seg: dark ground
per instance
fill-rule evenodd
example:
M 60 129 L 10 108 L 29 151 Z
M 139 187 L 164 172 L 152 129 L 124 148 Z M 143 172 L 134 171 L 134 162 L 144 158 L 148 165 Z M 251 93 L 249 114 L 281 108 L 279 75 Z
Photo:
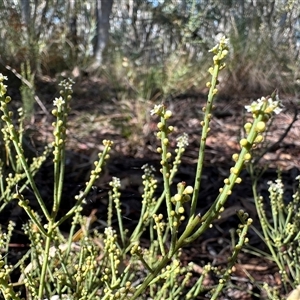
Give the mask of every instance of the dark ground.
M 122 200 L 126 209 L 126 217 L 130 220 L 127 225 L 133 227 L 138 217 L 140 206 L 141 168 L 145 163 L 152 164 L 159 169 L 159 157 L 156 152 L 157 142 L 154 134 L 157 120 L 150 117 L 149 111 L 154 107 L 153 103 L 134 100 L 122 100 L 101 81 L 97 79 L 84 79 L 80 84 L 75 85 L 70 118 L 66 180 L 65 185 L 65 205 L 62 209 L 62 215 L 72 203 L 74 195 L 80 190 L 87 178 L 91 165 L 101 147 L 103 139 L 110 139 L 114 141 L 112 156 L 103 175 L 95 187 L 85 211 L 86 215 L 94 208 L 98 209 L 97 218 L 105 218 L 105 201 L 109 182 L 112 176 L 120 177 L 122 184 Z M 205 165 L 198 205 L 199 212 L 205 212 L 217 196 L 220 188 L 232 165 L 231 155 L 239 150 L 238 141 L 242 134 L 242 125 L 249 116 L 244 115 L 244 105 L 249 104 L 250 99 L 234 97 L 219 96 L 216 102 L 216 109 L 211 124 L 211 132 L 207 142 Z M 277 179 L 277 169 L 281 168 L 286 191 L 285 198 L 289 200 L 295 188 L 295 177 L 299 174 L 300 162 L 298 156 L 300 147 L 299 130 L 300 121 L 297 120 L 297 99 L 290 99 L 287 95 L 283 101 L 285 108 L 281 114 L 275 117 L 268 132 L 265 145 L 268 150 L 258 162 L 259 167 L 268 166 L 259 183 L 259 193 L 268 199 L 268 181 Z M 185 248 L 183 257 L 196 263 L 195 277 L 202 271 L 201 266 L 210 261 L 216 266 L 225 266 L 224 258 L 230 254 L 231 246 L 230 229 L 236 228 L 238 222 L 236 211 L 240 209 L 246 210 L 254 220 L 254 225 L 260 228 L 251 190 L 251 181 L 246 171 L 242 174 L 243 182 L 235 188 L 226 205 L 224 215 L 211 230 L 190 246 Z M 202 109 L 207 96 L 197 93 L 191 93 L 174 98 L 170 97 L 166 103 L 173 112 L 174 117 L 169 122 L 176 128 L 172 145 L 176 144 L 175 137 L 185 131 L 189 136 L 189 145 L 182 160 L 182 164 L 174 183 L 184 181 L 192 185 L 197 161 L 199 142 L 199 134 Z M 239 257 L 228 289 L 221 299 L 264 299 L 259 289 L 263 282 L 267 282 L 272 286 L 280 288 L 281 282 L 276 266 L 269 260 L 243 252 Z M 39 151 L 39 145 L 52 140 L 52 116 L 44 114 L 37 105 L 37 112 L 27 125 L 28 149 L 33 152 Z M 37 92 L 48 110 L 51 111 L 52 101 L 58 94 L 56 82 L 50 81 L 37 83 Z M 51 164 L 49 160 L 43 167 L 37 178 L 37 182 L 43 186 L 43 196 L 51 195 Z M 251 245 L 266 251 L 264 244 L 251 229 L 249 236 Z M 2 216 L 2 222 L 7 221 L 7 217 L 21 220 L 25 218 L 18 209 L 12 209 L 10 215 Z M 14 98 L 19 99 L 18 91 L 10 90 Z M 214 283 L 216 279 L 212 277 L 207 279 L 208 286 Z M 262 150 L 257 148 L 256 157 L 260 157 Z M 291 128 L 287 130 L 291 123 Z

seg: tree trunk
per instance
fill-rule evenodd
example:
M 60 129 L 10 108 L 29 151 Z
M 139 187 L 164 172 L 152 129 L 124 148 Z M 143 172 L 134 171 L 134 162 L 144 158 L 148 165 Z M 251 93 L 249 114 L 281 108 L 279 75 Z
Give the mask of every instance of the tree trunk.
M 103 58 L 103 53 L 106 47 L 108 42 L 109 32 L 110 25 L 109 22 L 110 15 L 112 11 L 113 0 L 96 0 L 96 34 L 94 40 L 94 54 L 95 62 L 94 67 L 95 65 L 99 66 L 102 64 Z
M 21 9 L 22 19 L 22 23 L 28 28 L 30 24 L 30 16 L 31 10 L 29 0 L 21 0 Z

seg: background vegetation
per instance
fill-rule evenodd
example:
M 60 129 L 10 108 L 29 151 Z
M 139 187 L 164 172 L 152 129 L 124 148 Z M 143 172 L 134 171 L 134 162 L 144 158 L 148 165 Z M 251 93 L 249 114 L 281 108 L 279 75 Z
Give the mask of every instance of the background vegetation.
M 20 73 L 22 63 L 26 62 L 30 64 L 32 72 L 38 76 L 47 75 L 53 76 L 65 71 L 73 71 L 76 75 L 94 72 L 106 78 L 114 88 L 138 97 L 156 99 L 162 95 L 179 94 L 196 86 L 203 89 L 206 81 L 207 52 L 223 34 L 230 38 L 230 56 L 228 60 L 229 66 L 221 79 L 224 93 L 242 92 L 250 94 L 269 91 L 275 86 L 287 93 L 295 93 L 299 83 L 299 17 L 300 13 L 299 0 L 290 1 L 242 1 L 238 0 L 230 1 L 171 0 L 159 1 L 133 0 L 65 1 L 57 1 L 53 0 L 37 1 L 24 0 L 20 1 L 9 0 L 0 2 L 1 63 L 16 69 Z

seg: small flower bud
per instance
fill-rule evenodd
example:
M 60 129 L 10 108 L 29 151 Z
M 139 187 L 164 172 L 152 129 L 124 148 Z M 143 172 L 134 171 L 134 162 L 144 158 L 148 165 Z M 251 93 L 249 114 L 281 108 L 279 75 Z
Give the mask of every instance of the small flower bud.
M 238 184 L 242 182 L 242 180 L 239 176 L 235 181 L 236 184 Z
M 182 197 L 180 194 L 175 194 L 174 196 L 174 200 L 177 201 L 181 201 Z
M 224 57 L 228 54 L 228 50 L 224 49 L 226 50 L 223 50 L 221 54 L 222 54 L 223 58 Z
M 252 127 L 252 124 L 248 122 L 248 124 L 247 122 L 244 126 L 244 128 L 247 134 L 249 133 Z
M 164 115 L 165 120 L 166 119 L 169 119 L 172 115 L 172 111 L 168 110 L 167 110 Z
M 255 140 L 254 142 L 257 143 L 261 143 L 264 139 L 262 135 L 258 135 Z
M 184 191 L 183 193 L 186 194 L 192 194 L 193 192 L 193 187 L 191 186 L 187 186 Z
M 213 67 L 210 67 L 208 70 L 208 71 L 212 76 L 213 74 L 213 69 L 214 71 Z
M 224 182 L 226 185 L 230 184 L 230 181 L 227 177 L 225 180 L 224 178 Z
M 248 144 L 248 143 L 247 139 L 244 138 L 240 140 L 240 144 L 242 147 L 246 147 Z
M 184 194 L 182 200 L 182 202 L 189 202 L 191 199 L 190 195 Z
M 251 154 L 250 153 L 246 153 L 244 156 L 244 160 L 249 161 L 251 158 Z
M 182 207 L 179 207 L 178 212 L 181 214 L 183 214 L 185 210 L 184 211 L 184 207 L 180 206 Z
M 159 130 L 162 130 L 163 126 L 162 122 L 158 122 L 157 127 Z
M 258 122 L 255 128 L 256 131 L 259 132 L 264 132 L 266 128 L 266 123 L 262 121 L 261 121 L 259 122 Z
M 239 154 L 236 153 L 232 155 L 233 162 L 234 160 L 236 163 L 239 157 Z
M 236 175 L 239 174 L 239 170 L 236 168 L 231 168 L 230 172 Z

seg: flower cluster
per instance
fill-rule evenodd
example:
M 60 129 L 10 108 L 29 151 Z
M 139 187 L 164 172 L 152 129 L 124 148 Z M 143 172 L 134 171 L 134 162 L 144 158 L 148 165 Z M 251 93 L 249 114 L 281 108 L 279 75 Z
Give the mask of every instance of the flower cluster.
M 2 76 L 4 75 L 0 73 L 0 97 L 2 97 L 6 94 L 7 90 L 7 85 L 3 84 L 3 81 L 8 80 L 7 76 Z
M 178 192 L 172 198 L 172 202 L 176 203 L 177 202 L 183 203 L 187 202 L 191 200 L 191 196 L 190 196 L 193 192 L 193 187 L 191 186 L 186 186 L 186 183 L 184 182 L 180 182 L 177 186 Z
M 280 180 L 279 178 L 274 181 L 276 182 L 269 181 L 268 184 L 270 187 L 269 186 L 269 191 L 270 193 L 274 193 L 278 194 L 283 195 L 284 191 L 284 187 L 281 178 Z
M 186 148 L 189 144 L 188 139 L 188 135 L 187 133 L 183 133 L 183 134 L 179 136 L 176 140 L 177 140 L 177 147 L 180 148 Z
M 72 92 L 72 87 L 75 82 L 70 78 L 69 78 L 67 79 L 66 79 L 60 82 L 59 85 L 60 86 L 64 88 L 66 90 L 70 90 L 68 91 Z
M 261 98 L 257 100 L 252 102 L 251 105 L 246 105 L 245 108 L 247 111 L 253 113 L 255 117 L 259 112 L 263 112 L 267 114 L 273 114 L 271 113 L 279 114 L 282 110 L 282 105 L 280 100 L 279 99 L 278 95 L 277 93 L 274 100 L 272 97 L 264 98 L 266 97 L 261 97 Z
M 144 170 L 144 174 L 145 178 L 144 176 L 143 179 L 150 177 L 151 177 L 156 170 L 155 169 L 152 165 L 148 166 L 150 165 L 146 164 L 142 166 L 141 169 Z
M 108 184 L 111 186 L 117 189 L 121 187 L 121 183 L 120 179 L 116 177 L 112 177 L 112 181 Z

